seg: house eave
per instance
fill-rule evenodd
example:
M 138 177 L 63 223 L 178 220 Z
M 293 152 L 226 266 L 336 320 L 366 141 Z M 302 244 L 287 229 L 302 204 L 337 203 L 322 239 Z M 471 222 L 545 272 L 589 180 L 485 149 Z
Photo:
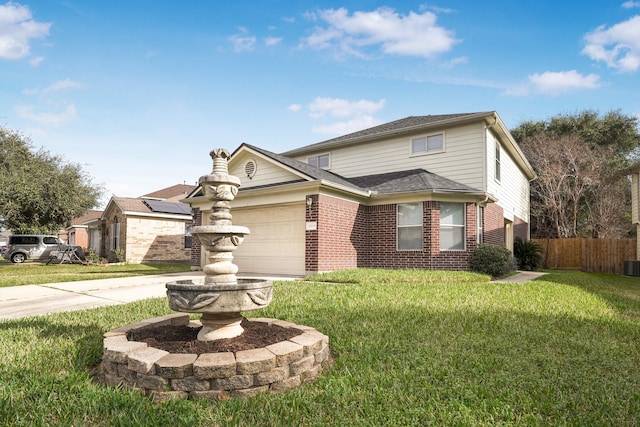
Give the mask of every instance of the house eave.
M 127 217 L 135 217 L 133 216 L 142 217 L 155 218 L 170 219 L 186 221 L 192 220 L 192 215 L 184 215 L 174 214 L 145 212 L 129 211 L 124 211 L 123 215 Z
M 470 202 L 474 202 L 482 204 L 495 203 L 499 200 L 494 196 L 485 192 L 471 192 L 463 191 L 441 190 L 436 189 L 434 190 L 426 190 L 411 191 L 392 193 L 373 193 L 371 198 L 378 204 L 382 201 L 387 201 L 391 202 L 395 200 L 411 198 L 412 199 L 421 198 L 428 201 L 435 200 L 457 200 Z

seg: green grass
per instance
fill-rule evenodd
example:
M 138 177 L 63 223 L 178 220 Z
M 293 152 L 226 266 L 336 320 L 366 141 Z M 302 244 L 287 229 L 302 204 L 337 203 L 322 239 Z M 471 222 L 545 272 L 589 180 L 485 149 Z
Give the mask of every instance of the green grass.
M 262 394 L 254 398 L 222 401 L 175 401 L 156 405 L 134 391 L 104 387 L 91 381 L 90 371 L 101 358 L 102 333 L 112 328 L 169 312 L 165 299 L 147 300 L 125 305 L 0 322 L 0 425 L 177 426 L 316 426 L 531 425 L 640 426 L 640 279 L 573 272 L 553 272 L 535 281 L 522 284 L 489 282 L 485 276 L 448 272 L 358 270 L 314 276 L 315 282 L 275 282 L 274 300 L 267 309 L 245 314 L 260 317 L 274 317 L 313 327 L 328 335 L 336 364 L 315 382 L 282 394 Z
M 129 264 L 115 265 L 95 265 L 65 264 L 47 265 L 38 263 L 12 264 L 8 262 L 0 262 L 0 287 L 5 287 L 32 284 L 39 284 L 113 278 L 184 272 L 190 271 L 190 266 L 186 263 Z

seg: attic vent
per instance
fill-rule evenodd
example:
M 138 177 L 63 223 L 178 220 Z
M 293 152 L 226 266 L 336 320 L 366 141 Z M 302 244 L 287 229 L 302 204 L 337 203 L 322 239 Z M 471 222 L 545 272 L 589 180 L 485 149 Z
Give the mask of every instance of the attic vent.
M 257 170 L 257 166 L 256 162 L 252 159 L 251 159 L 246 162 L 245 166 L 245 170 L 246 176 L 250 179 L 252 179 L 255 175 Z

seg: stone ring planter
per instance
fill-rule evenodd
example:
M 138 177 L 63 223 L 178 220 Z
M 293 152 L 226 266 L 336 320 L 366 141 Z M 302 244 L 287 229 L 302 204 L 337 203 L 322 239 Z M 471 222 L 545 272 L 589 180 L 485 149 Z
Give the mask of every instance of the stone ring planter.
M 99 377 L 102 382 L 110 386 L 120 385 L 140 391 L 158 403 L 174 398 L 180 399 L 199 398 L 221 400 L 233 397 L 250 397 L 262 392 L 278 392 L 292 389 L 315 380 L 324 368 L 331 364 L 328 337 L 313 328 L 275 319 L 264 318 L 248 319 L 253 322 L 262 322 L 296 330 L 299 334 L 289 339 L 265 347 L 235 352 L 192 354 L 173 354 L 160 349 L 149 347 L 145 342 L 128 341 L 126 333 L 134 329 L 152 326 L 181 325 L 200 326 L 198 321 L 189 321 L 188 314 L 174 314 L 146 320 L 104 333 L 103 354 Z

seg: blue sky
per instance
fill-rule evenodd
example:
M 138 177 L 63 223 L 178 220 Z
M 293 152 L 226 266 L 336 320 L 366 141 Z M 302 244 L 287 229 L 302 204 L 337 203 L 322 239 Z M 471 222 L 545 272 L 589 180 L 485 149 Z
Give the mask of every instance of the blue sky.
M 234 151 L 243 141 L 277 153 L 412 115 L 442 114 L 496 110 L 511 129 L 525 120 L 541 120 L 560 114 L 592 109 L 604 113 L 613 110 L 640 117 L 640 1 L 495 1 L 491 2 L 463 1 L 430 2 L 245 0 L 151 0 L 121 1 L 52 0 L 0 2 L 0 125 L 22 132 L 34 145 L 82 166 L 94 183 L 105 186 L 105 202 L 111 194 L 134 197 L 178 183 L 192 183 L 211 170 L 210 149 L 221 146 Z

